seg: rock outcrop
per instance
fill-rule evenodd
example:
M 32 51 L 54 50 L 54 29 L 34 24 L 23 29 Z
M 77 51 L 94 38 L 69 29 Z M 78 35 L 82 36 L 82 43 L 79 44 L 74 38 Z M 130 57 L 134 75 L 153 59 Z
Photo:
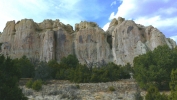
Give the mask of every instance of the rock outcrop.
M 60 60 L 61 58 L 70 54 L 73 54 L 72 43 L 72 36 L 70 35 L 73 30 L 71 26 L 67 25 L 65 25 L 58 20 L 54 21 L 50 20 L 45 20 L 41 23 L 35 23 L 33 20 L 29 19 L 24 19 L 22 20 L 17 22 L 13 21 L 7 22 L 6 26 L 4 29 L 0 38 L 0 43 L 2 43 L 1 50 L 1 54 L 12 57 L 13 58 L 19 58 L 25 55 L 29 58 L 34 59 L 32 60 L 48 61 L 52 59 Z
M 96 23 L 83 21 L 75 25 L 75 32 L 72 26 L 68 24 L 66 25 L 59 21 L 58 19 L 54 21 L 47 19 L 40 23 L 36 23 L 31 19 L 23 19 L 15 23 L 15 21 L 11 21 L 7 22 L 6 26 L 0 36 L 0 43 L 1 48 L 0 53 L 6 56 L 10 56 L 12 58 L 19 58 L 25 55 L 32 60 L 47 61 L 54 59 L 60 62 L 61 57 L 65 57 L 70 54 L 76 54 L 77 58 L 79 59 L 80 63 L 93 65 L 94 64 L 98 65 L 110 62 L 114 62 L 114 63 L 123 65 L 127 63 L 133 63 L 133 58 L 141 54 L 143 54 L 150 50 L 154 50 L 157 46 L 162 45 L 167 45 L 171 48 L 175 48 L 176 44 L 172 39 L 168 39 L 157 29 L 152 26 L 148 26 L 146 27 L 142 25 L 137 24 L 131 20 L 126 20 L 120 17 L 117 19 L 113 19 L 107 31 L 103 31 Z
M 77 57 L 81 63 L 87 63 L 85 64 L 94 63 L 103 63 L 109 61 L 108 57 L 110 56 L 111 52 L 109 46 L 109 44 L 107 42 L 107 37 L 104 32 L 103 29 L 99 28 L 97 24 L 95 23 L 89 22 L 81 22 L 80 24 L 76 24 L 77 30 L 74 34 L 75 34 L 74 43 L 74 50 Z
M 127 63 L 131 63 L 132 65 L 134 57 L 145 53 L 150 50 L 154 50 L 157 46 L 163 45 L 167 45 L 171 48 L 175 48 L 176 44 L 172 39 L 169 39 L 165 38 L 164 34 L 161 33 L 158 29 L 153 27 L 154 26 L 148 26 L 146 27 L 142 25 L 136 24 L 134 21 L 130 20 L 125 20 L 119 17 L 117 22 L 119 23 L 117 24 L 110 25 L 110 26 L 107 31 L 107 34 L 112 37 L 112 54 L 114 58 L 113 61 L 114 63 L 124 65 Z M 114 23 L 116 19 L 113 19 L 114 20 L 110 23 Z

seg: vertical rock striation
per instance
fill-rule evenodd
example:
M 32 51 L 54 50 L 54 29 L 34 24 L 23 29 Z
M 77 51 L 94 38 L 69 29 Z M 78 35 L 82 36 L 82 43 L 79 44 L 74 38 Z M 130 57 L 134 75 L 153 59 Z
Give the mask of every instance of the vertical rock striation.
M 77 57 L 81 63 L 87 63 L 85 64 L 94 63 L 104 64 L 104 63 L 109 61 L 110 60 L 109 57 L 111 53 L 109 46 L 109 44 L 107 42 L 107 37 L 103 29 L 99 28 L 97 24 L 96 23 L 88 22 L 81 22 L 80 24 L 76 24 L 76 29 L 74 41 L 74 50 Z
M 0 53 L 6 56 L 10 56 L 12 58 L 19 58 L 25 55 L 32 60 L 47 61 L 54 59 L 60 62 L 61 58 L 66 56 L 70 54 L 75 54 L 79 60 L 83 64 L 94 64 L 98 65 L 110 62 L 114 62 L 114 63 L 123 65 L 127 63 L 133 63 L 133 59 L 137 56 L 145 53 L 150 50 L 154 50 L 157 46 L 162 45 L 167 45 L 171 48 L 175 48 L 176 44 L 173 40 L 165 37 L 158 29 L 151 26 L 146 27 L 142 25 L 137 24 L 131 20 L 126 20 L 120 17 L 117 19 L 113 19 L 107 31 L 103 31 L 96 23 L 83 21 L 75 25 L 75 32 L 72 26 L 68 24 L 66 25 L 58 20 L 53 21 L 48 19 L 40 23 L 36 23 L 31 19 L 23 19 L 15 23 L 15 21 L 11 21 L 7 22 L 6 26 L 0 36 L 0 40 L 1 48 Z

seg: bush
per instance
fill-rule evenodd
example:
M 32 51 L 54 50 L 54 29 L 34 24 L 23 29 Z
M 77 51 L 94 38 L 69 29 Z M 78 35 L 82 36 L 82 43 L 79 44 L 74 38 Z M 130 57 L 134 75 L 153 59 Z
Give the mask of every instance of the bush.
M 33 81 L 31 80 L 29 80 L 26 84 L 27 89 L 28 88 L 32 88 Z
M 32 84 L 32 89 L 38 91 L 42 89 L 42 81 L 41 80 L 37 80 L 33 82 L 35 83 Z
M 168 100 L 168 96 L 167 96 L 164 94 L 161 95 L 158 89 L 159 88 L 153 87 L 155 86 L 150 86 L 147 91 L 147 93 L 145 97 L 146 100 Z
M 109 89 L 109 91 L 115 91 L 115 88 L 112 86 L 110 86 Z

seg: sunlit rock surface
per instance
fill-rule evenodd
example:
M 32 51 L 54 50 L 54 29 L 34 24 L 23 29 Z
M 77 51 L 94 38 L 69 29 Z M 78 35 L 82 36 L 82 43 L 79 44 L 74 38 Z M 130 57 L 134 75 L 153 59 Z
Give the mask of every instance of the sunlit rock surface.
M 165 37 L 163 33 L 161 33 L 158 29 L 151 26 L 145 26 L 137 24 L 131 20 L 126 20 L 120 17 L 117 19 L 113 19 L 110 24 L 108 29 L 106 32 L 98 26 L 95 22 L 91 22 L 83 21 L 79 23 L 75 24 L 75 32 L 72 26 L 68 24 L 66 25 L 61 22 L 57 19 L 58 20 L 51 20 L 47 19 L 40 23 L 36 23 L 31 19 L 23 19 L 17 22 L 13 21 L 8 21 L 3 31 L 0 36 L 0 43 L 1 48 L 0 53 L 6 56 L 10 56 L 12 58 L 19 58 L 25 55 L 30 59 L 34 61 L 48 61 L 54 59 L 60 62 L 61 58 L 69 55 L 70 54 L 75 54 L 81 63 L 94 66 L 99 66 L 109 62 L 113 62 L 117 64 L 125 65 L 127 63 L 133 63 L 133 59 L 137 56 L 145 53 L 150 50 L 154 50 L 157 46 L 162 45 L 167 45 L 171 48 L 175 48 L 176 44 L 173 40 Z

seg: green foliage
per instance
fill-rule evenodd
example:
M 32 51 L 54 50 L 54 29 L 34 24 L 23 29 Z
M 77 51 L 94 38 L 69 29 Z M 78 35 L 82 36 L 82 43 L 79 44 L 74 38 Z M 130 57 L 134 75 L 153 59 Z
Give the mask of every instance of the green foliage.
M 31 80 L 26 83 L 26 87 L 31 88 L 32 88 L 37 91 L 41 90 L 42 82 L 38 80 L 42 80 L 43 81 L 53 78 L 54 79 L 66 80 L 70 80 L 72 82 L 80 83 L 83 82 L 83 83 L 88 82 L 102 82 L 115 81 L 124 78 L 129 78 L 129 72 L 132 72 L 131 67 L 129 64 L 124 67 L 119 65 L 119 66 L 113 63 L 110 63 L 104 66 L 100 67 L 89 68 L 85 65 L 83 65 L 79 64 L 78 59 L 75 57 L 77 56 L 69 55 L 68 57 L 64 57 L 59 64 L 54 60 L 49 61 L 48 63 L 44 62 L 41 62 L 37 64 L 39 65 L 35 65 L 35 70 L 34 67 L 28 59 L 24 56 L 22 58 L 13 60 L 12 63 L 5 63 L 8 64 L 4 66 L 15 66 L 14 68 L 8 69 L 10 67 L 6 67 L 6 70 L 8 71 L 0 71 L 2 73 L 7 72 L 9 72 L 4 75 L 8 76 L 12 76 L 9 78 L 4 78 L 4 80 L 7 80 L 12 79 L 10 80 L 15 82 L 11 84 L 17 84 L 17 80 L 21 79 L 20 78 L 20 77 L 27 78 L 35 78 L 33 79 L 38 81 L 33 82 L 32 80 Z M 5 59 L 6 58 L 2 58 L 2 62 L 0 58 L 0 63 L 3 64 L 3 59 Z M 12 74 L 11 73 L 12 71 L 17 72 Z
M 120 66 L 120 71 L 119 71 L 121 76 L 119 77 L 122 79 L 129 79 L 130 77 L 130 73 L 134 72 L 133 71 L 133 69 L 130 64 L 131 63 L 128 63 L 124 66 Z
M 21 78 L 32 78 L 34 75 L 34 69 L 35 71 L 34 67 L 30 61 L 26 56 L 23 56 L 23 57 L 19 59 L 15 59 L 15 64 L 20 68 L 21 74 Z
M 38 91 L 42 89 L 42 81 L 41 80 L 38 80 L 34 81 L 32 85 L 32 89 Z
M 72 82 L 73 75 L 76 68 L 79 64 L 79 62 L 76 56 L 72 55 L 68 55 L 67 57 L 62 58 L 60 63 L 59 65 L 56 61 L 52 61 L 48 63 L 51 68 L 52 66 L 52 71 L 53 69 L 52 73 L 54 78 L 56 79 L 65 80 L 63 79 L 71 80 Z
M 0 99 L 3 100 L 27 100 L 27 98 L 22 94 L 22 90 L 18 87 L 18 83 L 21 75 L 19 67 L 15 65 L 15 61 L 9 58 L 10 57 L 5 58 L 5 57 L 1 55 L 0 58 Z
M 79 83 L 82 82 L 86 83 L 84 82 L 89 82 L 90 80 L 91 73 L 89 69 L 86 65 L 82 65 L 81 64 L 77 65 L 76 69 L 71 72 L 73 72 L 73 76 L 71 76 L 70 80 L 71 78 L 71 81 Z
M 89 68 L 85 65 L 82 65 L 78 63 L 78 58 L 77 60 L 76 56 L 70 55 L 68 57 L 64 57 L 59 64 L 55 61 L 50 61 L 48 62 L 48 66 L 53 70 L 52 73 L 52 77 L 56 79 L 65 80 L 71 80 L 69 81 L 78 83 L 93 82 L 100 82 L 117 81 L 115 80 L 130 78 L 130 77 L 129 73 L 133 71 L 131 66 L 132 65 L 128 64 L 124 66 L 117 65 L 113 63 L 108 63 L 107 65 L 100 67 Z
M 3 43 L 0 43 L 0 49 L 1 51 L 1 47 Z M 1 34 L 1 33 L 0 32 L 0 34 Z
M 137 57 L 135 57 L 134 62 L 134 77 L 142 89 L 147 89 L 152 85 L 156 86 L 161 90 L 165 89 L 169 89 L 170 75 L 172 69 L 176 67 L 177 63 L 177 52 L 176 52 L 165 45 L 166 46 L 161 46 L 157 47 L 154 51 L 147 52 L 146 54 L 141 55 Z
M 52 78 L 56 78 L 55 77 L 57 73 L 57 70 L 59 70 L 59 65 L 56 60 L 51 60 L 48 62 L 48 66 L 49 66 L 51 70 L 51 74 Z
M 66 77 L 65 70 L 67 69 L 61 69 L 57 71 L 55 78 L 58 79 L 62 80 L 66 79 Z
M 42 84 L 43 84 L 42 80 L 38 80 L 34 81 L 30 80 L 26 83 L 26 87 L 29 88 L 31 88 L 36 91 L 38 91 L 42 89 Z
M 115 91 L 115 88 L 112 86 L 110 86 L 109 89 L 109 91 Z
M 172 70 L 171 75 L 171 81 L 169 85 L 171 90 L 171 94 L 169 98 L 171 99 L 169 100 L 177 100 L 177 68 L 176 70 Z
M 75 68 L 79 63 L 79 62 L 76 56 L 74 55 L 67 55 L 69 56 L 65 57 L 62 58 L 60 63 L 66 66 L 65 68 Z
M 140 95 L 140 93 L 138 93 L 134 96 L 136 96 L 136 99 L 134 100 L 143 100 L 143 96 Z
M 117 73 L 115 75 L 117 75 L 114 77 L 113 78 L 114 74 L 115 73 L 113 72 L 117 72 L 118 69 L 119 71 L 119 67 L 113 65 L 115 64 L 112 63 L 110 63 L 106 66 L 105 66 L 98 68 L 93 68 L 92 71 L 91 78 L 91 82 L 106 82 L 110 80 L 117 80 L 115 78 L 117 78 L 118 81 L 119 77 L 117 77 L 115 77 L 118 76 L 118 74 Z
M 29 80 L 26 84 L 27 89 L 28 88 L 32 88 L 33 81 L 31 80 Z
M 46 62 L 40 62 L 38 66 L 36 67 L 34 79 L 36 80 L 40 80 L 44 81 L 52 78 L 50 77 L 52 76 L 51 73 L 51 69 Z
M 129 78 L 130 77 L 129 74 L 130 70 L 125 68 L 121 66 L 119 66 L 113 63 L 110 63 L 105 66 L 92 68 L 88 68 L 86 65 L 82 65 L 80 64 L 76 66 L 76 69 L 71 69 L 70 74 L 71 77 L 70 78 L 69 77 L 70 81 L 79 83 L 82 82 L 103 82 L 114 81 L 125 78 Z
M 159 91 L 156 87 L 152 86 L 151 85 L 147 91 L 146 97 L 145 95 L 146 100 L 168 100 L 168 97 L 164 94 L 161 95 Z

